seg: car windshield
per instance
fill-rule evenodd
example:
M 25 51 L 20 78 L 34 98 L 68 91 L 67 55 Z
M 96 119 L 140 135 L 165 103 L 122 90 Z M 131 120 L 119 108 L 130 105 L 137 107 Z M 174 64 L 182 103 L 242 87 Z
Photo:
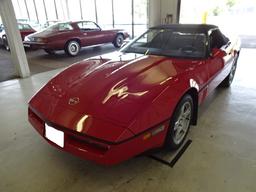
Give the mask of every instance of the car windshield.
M 202 33 L 187 31 L 179 31 L 171 29 L 150 29 L 145 33 L 141 36 L 123 48 L 120 52 L 131 53 L 136 53 L 154 55 L 160 55 L 172 57 L 193 58 L 201 58 L 205 57 L 206 51 L 206 34 Z

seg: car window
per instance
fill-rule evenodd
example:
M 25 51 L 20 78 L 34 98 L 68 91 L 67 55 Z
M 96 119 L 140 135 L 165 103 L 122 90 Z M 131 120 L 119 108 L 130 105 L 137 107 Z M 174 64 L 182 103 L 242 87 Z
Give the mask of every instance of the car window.
M 229 39 L 222 34 L 219 30 L 215 30 L 211 33 L 210 38 L 211 43 L 210 44 L 211 48 L 210 46 L 211 49 L 215 48 L 219 48 L 218 49 L 225 45 L 229 42 Z
M 18 24 L 18 29 L 21 30 L 23 29 L 23 25 L 22 24 Z
M 61 23 L 58 25 L 59 31 L 73 30 L 73 27 L 68 23 Z
M 31 26 L 27 24 L 23 24 L 23 26 L 22 24 L 23 30 L 29 30 L 33 28 Z
M 100 30 L 100 28 L 93 22 L 80 22 L 77 24 L 80 29 L 82 30 L 91 31 L 89 30 L 95 31 L 96 30 Z

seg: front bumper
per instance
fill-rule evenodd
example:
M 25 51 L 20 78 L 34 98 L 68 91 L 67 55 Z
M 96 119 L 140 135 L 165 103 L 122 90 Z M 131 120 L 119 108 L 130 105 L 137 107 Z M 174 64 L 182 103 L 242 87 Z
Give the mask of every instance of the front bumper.
M 45 137 L 45 121 L 36 114 L 30 109 L 29 110 L 28 115 L 29 121 L 42 137 L 47 140 L 47 142 L 61 150 L 65 151 L 82 158 L 88 160 L 104 165 L 114 165 L 126 160 L 152 148 L 161 147 L 163 144 L 166 133 L 166 130 L 160 133 L 149 139 L 145 140 L 145 134 L 141 134 L 126 140 L 122 142 L 116 143 L 112 143 L 105 141 L 100 140 L 96 138 L 91 138 L 85 135 L 82 135 L 76 132 L 60 127 L 49 122 L 46 124 L 50 125 L 56 129 L 64 132 L 64 148 L 60 147 Z M 168 127 L 168 122 L 165 122 L 165 126 Z
M 23 43 L 24 47 L 34 49 L 50 49 L 51 48 L 47 43 L 43 43 L 28 41 L 23 41 Z

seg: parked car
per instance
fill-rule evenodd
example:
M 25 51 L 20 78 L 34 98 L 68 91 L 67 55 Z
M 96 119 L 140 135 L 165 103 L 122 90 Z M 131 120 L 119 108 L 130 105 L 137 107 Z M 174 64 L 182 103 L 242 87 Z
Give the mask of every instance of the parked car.
M 186 138 L 190 125 L 196 125 L 198 116 L 198 107 L 217 86 L 229 87 L 233 80 L 235 73 L 240 50 L 240 43 L 238 39 L 230 40 L 221 33 L 217 26 L 211 25 L 165 25 L 151 28 L 145 33 L 125 46 L 120 51 L 87 59 L 71 66 L 60 73 L 48 82 L 29 102 L 28 117 L 30 122 L 39 133 L 43 137 L 53 146 L 81 157 L 101 164 L 114 165 L 153 148 L 166 147 L 170 149 L 176 149 L 180 147 Z
M 28 24 L 18 23 L 18 28 L 20 32 L 22 40 L 23 42 L 25 37 L 26 36 L 28 35 L 37 32 Z M 10 49 L 8 42 L 7 36 L 3 26 L 2 32 L 1 30 L 0 35 L 0 42 L 5 48 L 5 49 L 9 51 Z
M 26 47 L 30 47 L 38 49 L 44 49 L 48 54 L 53 54 L 55 50 L 65 50 L 66 53 L 71 56 L 76 56 L 79 52 L 81 47 L 89 46 L 108 43 L 113 43 L 115 47 L 121 47 L 123 40 L 129 36 L 128 33 L 122 30 L 115 29 L 109 30 L 102 30 L 96 23 L 89 21 L 80 21 L 76 22 L 63 22 L 55 24 L 44 30 L 28 36 L 25 39 L 24 44 Z
M 37 21 L 28 19 L 17 19 L 18 24 L 19 23 L 28 24 L 36 31 L 40 31 L 43 27 L 44 26 Z

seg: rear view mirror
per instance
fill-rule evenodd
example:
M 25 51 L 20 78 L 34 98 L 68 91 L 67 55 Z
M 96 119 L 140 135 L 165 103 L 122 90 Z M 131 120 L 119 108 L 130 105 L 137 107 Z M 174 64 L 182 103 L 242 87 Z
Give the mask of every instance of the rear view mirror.
M 217 48 L 213 48 L 211 54 L 212 57 L 218 58 L 222 58 L 227 55 L 225 51 L 222 50 Z

